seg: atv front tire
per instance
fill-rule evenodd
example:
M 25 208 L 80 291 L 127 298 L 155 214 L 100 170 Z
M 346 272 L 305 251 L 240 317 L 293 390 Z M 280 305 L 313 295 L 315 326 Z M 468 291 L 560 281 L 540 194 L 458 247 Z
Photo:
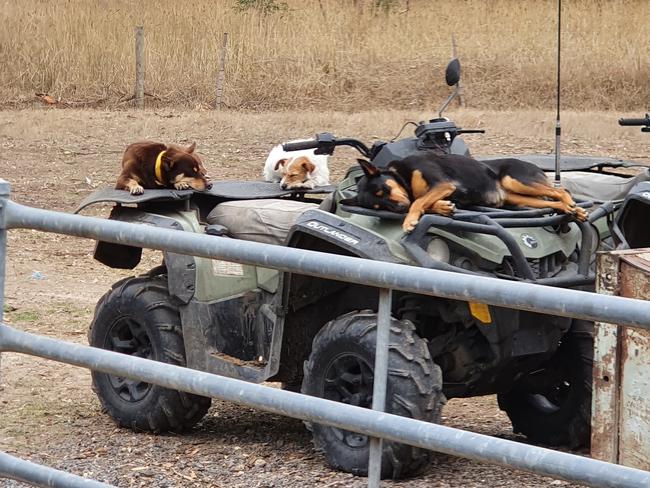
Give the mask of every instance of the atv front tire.
M 377 321 L 377 315 L 370 311 L 348 313 L 333 320 L 324 326 L 314 338 L 311 354 L 305 365 L 302 393 L 371 409 L 372 401 Z M 391 319 L 386 412 L 429 422 L 438 422 L 445 396 L 441 393 L 442 377 L 440 368 L 432 361 L 425 341 L 416 335 L 415 328 L 410 321 Z M 356 475 L 367 476 L 370 439 L 364 435 L 328 426 L 316 424 L 307 424 L 312 432 L 316 448 L 323 451 L 329 463 L 336 468 Z M 390 441 L 383 441 L 381 478 L 399 478 L 415 474 L 430 461 L 430 451 Z
M 89 344 L 95 347 L 181 366 L 186 366 L 185 354 L 179 312 L 168 293 L 166 278 L 161 276 L 144 276 L 128 278 L 117 283 L 98 302 L 88 334 Z M 118 425 L 140 431 L 163 432 L 167 431 L 182 432 L 194 426 L 207 413 L 212 399 L 108 374 L 92 371 L 93 388 L 104 409 Z
M 512 423 L 514 432 L 523 434 L 532 442 L 555 447 L 563 446 L 573 449 L 589 446 L 591 413 L 593 348 L 593 323 L 574 319 L 571 330 L 564 336 L 558 349 L 545 367 L 528 375 L 510 392 L 498 395 L 498 406 L 506 412 Z

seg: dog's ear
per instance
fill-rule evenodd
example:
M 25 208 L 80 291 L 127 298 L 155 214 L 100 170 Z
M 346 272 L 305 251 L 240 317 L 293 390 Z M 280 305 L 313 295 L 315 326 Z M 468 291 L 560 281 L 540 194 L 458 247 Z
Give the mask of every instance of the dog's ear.
M 186 152 L 191 153 L 193 153 L 196 148 L 196 142 L 193 142 L 186 150 Z
M 357 196 L 349 198 L 340 200 L 338 205 L 358 206 L 360 206 L 358 200 Z
M 303 158 L 300 164 L 305 170 L 309 173 L 313 172 L 316 168 L 314 164 L 308 159 L 307 158 Z
M 363 170 L 365 174 L 367 177 L 371 177 L 375 176 L 379 174 L 379 170 L 373 164 L 366 160 L 361 159 L 357 159 L 357 161 Z
M 288 161 L 288 159 L 284 158 L 286 159 L 281 159 L 277 161 L 273 169 L 277 171 L 280 167 L 280 166 L 284 166 Z

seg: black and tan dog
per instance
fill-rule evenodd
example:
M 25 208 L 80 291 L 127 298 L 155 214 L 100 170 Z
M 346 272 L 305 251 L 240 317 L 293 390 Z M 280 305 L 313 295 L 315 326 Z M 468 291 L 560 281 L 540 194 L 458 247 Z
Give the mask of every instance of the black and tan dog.
M 574 215 L 578 220 L 586 220 L 587 214 L 585 210 L 577 206 L 567 191 L 562 188 L 555 188 L 549 184 L 543 171 L 531 163 L 511 158 L 482 162 L 460 155 L 441 155 L 429 153 L 422 153 L 389 163 L 385 169 L 379 169 L 366 160 L 358 160 L 365 174 L 357 183 L 357 197 L 341 203 L 355 204 L 367 208 L 390 211 L 407 214 L 403 222 L 404 232 L 412 231 L 423 213 L 431 212 L 449 216 L 455 211 L 455 204 L 466 206 L 479 205 L 498 207 L 505 205 L 523 206 L 537 208 L 552 208 L 560 212 Z
M 190 188 L 201 191 L 211 187 L 207 172 L 201 160 L 195 152 L 196 144 L 192 143 L 189 147 L 185 148 L 179 146 L 147 141 L 130 144 L 125 150 L 122 161 L 122 170 L 117 180 L 115 189 L 124 189 L 135 195 L 143 193 L 144 189 L 171 188 L 182 190 Z

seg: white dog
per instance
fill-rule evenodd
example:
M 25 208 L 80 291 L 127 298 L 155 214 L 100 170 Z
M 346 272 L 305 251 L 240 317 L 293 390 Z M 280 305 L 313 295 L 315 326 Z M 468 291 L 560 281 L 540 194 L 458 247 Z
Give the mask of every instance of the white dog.
M 274 147 L 270 152 L 265 163 L 263 173 L 265 181 L 280 183 L 282 189 L 289 189 L 304 188 L 311 189 L 315 187 L 329 185 L 328 155 L 315 154 L 313 149 L 285 152 L 281 144 Z M 292 142 L 301 142 L 305 140 L 297 140 Z

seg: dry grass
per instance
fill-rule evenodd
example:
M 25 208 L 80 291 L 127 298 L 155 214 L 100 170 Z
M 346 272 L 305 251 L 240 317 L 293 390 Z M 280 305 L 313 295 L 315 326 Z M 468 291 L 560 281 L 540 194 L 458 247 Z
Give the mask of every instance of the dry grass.
M 148 102 L 191 107 L 210 104 L 214 99 L 214 84 L 223 32 L 230 33 L 224 99 L 231 108 L 276 109 L 315 107 L 353 111 L 378 108 L 418 108 L 435 106 L 448 91 L 442 83 L 442 70 L 450 55 L 451 33 L 455 35 L 464 69 L 463 82 L 469 106 L 488 108 L 553 107 L 555 75 L 556 0 L 410 0 L 408 12 L 403 10 L 406 0 L 397 0 L 391 13 L 374 8 L 371 0 L 287 0 L 288 11 L 267 15 L 252 11 L 242 13 L 233 9 L 234 0 L 143 1 L 115 0 L 24 0 L 20 2 L 5 0 L 0 11 L 0 22 L 7 27 L 0 32 L 0 104 L 33 97 L 33 92 L 46 92 L 70 102 L 99 100 L 112 106 L 132 94 L 134 77 L 133 26 L 144 25 L 146 41 L 146 91 L 158 97 Z M 576 109 L 636 109 L 650 105 L 647 25 L 650 21 L 650 3 L 646 0 L 565 0 L 563 14 L 563 86 L 565 107 Z

